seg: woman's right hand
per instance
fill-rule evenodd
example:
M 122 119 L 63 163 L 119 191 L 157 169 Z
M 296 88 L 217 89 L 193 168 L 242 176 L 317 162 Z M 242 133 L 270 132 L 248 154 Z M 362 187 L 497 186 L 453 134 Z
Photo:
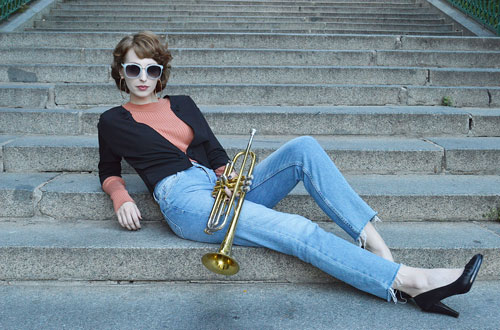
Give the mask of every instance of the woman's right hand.
M 136 230 L 141 229 L 140 222 L 142 218 L 141 214 L 135 203 L 131 202 L 124 202 L 116 212 L 119 222 L 121 226 L 130 230 Z

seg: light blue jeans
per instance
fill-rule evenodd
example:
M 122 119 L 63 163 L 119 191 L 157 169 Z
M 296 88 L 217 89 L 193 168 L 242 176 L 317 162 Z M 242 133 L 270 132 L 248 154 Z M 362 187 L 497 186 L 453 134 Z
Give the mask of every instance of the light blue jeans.
M 292 190 L 298 182 L 302 180 L 307 191 L 326 214 L 355 240 L 359 239 L 364 227 L 377 214 L 352 189 L 329 157 L 315 139 L 307 136 L 294 139 L 285 144 L 255 167 L 253 184 L 246 197 L 239 219 L 234 241 L 235 245 L 252 246 L 261 246 L 297 257 L 315 266 L 334 277 L 364 291 L 388 300 L 392 298 L 391 286 L 401 265 L 386 260 L 320 228 L 317 224 L 302 216 L 275 211 L 271 209 Z M 193 167 L 165 178 L 156 185 L 154 195 L 167 222 L 176 235 L 182 238 L 203 242 L 219 243 L 223 240 L 226 230 L 219 231 L 212 235 L 207 235 L 204 231 L 214 200 L 211 194 L 217 178 L 214 171 L 194 162 Z

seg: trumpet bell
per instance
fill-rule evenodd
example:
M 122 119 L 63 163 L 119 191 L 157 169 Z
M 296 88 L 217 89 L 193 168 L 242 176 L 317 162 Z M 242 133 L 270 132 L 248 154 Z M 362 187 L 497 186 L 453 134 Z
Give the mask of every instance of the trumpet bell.
M 236 274 L 239 270 L 239 266 L 236 260 L 224 254 L 220 253 L 206 253 L 202 258 L 202 262 L 205 267 L 213 272 L 223 275 L 232 275 Z

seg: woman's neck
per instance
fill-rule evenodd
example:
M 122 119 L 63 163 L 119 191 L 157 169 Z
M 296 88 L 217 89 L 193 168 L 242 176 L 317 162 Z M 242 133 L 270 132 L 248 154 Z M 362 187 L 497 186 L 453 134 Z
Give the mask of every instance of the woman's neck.
M 166 106 L 169 107 L 169 100 L 167 99 L 159 99 L 155 102 L 151 102 L 142 104 L 138 104 L 130 102 L 127 103 L 123 105 L 124 108 L 129 111 L 136 112 L 155 112 L 159 111 Z
M 159 98 L 154 94 L 152 94 L 148 97 L 144 97 L 144 98 L 137 97 L 134 95 L 130 95 L 129 103 L 132 104 L 139 105 L 143 105 L 151 103 L 155 103 L 158 102 Z

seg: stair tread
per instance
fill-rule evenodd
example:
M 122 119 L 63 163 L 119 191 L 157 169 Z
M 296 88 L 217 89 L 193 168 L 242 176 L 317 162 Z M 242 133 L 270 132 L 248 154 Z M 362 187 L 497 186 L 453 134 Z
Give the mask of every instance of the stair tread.
M 328 136 L 313 136 L 322 146 L 326 150 L 355 150 L 388 151 L 396 150 L 401 151 L 425 151 L 456 150 L 500 150 L 500 137 L 426 137 L 421 139 L 417 138 L 401 137 L 364 137 L 336 135 L 332 137 Z M 53 135 L 0 135 L 4 148 L 21 147 L 51 147 L 56 148 L 75 147 L 98 148 L 97 136 Z M 253 149 L 275 149 L 296 136 L 289 135 L 258 135 L 254 138 Z M 248 138 L 245 134 L 237 135 L 215 134 L 225 149 L 240 149 L 246 145 Z
M 214 247 L 214 244 L 191 241 L 177 237 L 163 221 L 142 221 L 142 230 L 130 231 L 121 227 L 116 220 L 111 221 L 89 220 L 53 220 L 36 217 L 28 220 L 13 219 L 0 221 L 0 248 L 11 247 L 84 248 L 119 248 L 124 249 L 135 248 L 200 250 Z M 500 222 L 490 222 L 482 224 L 466 222 L 436 222 L 430 223 L 408 222 L 384 222 L 375 224 L 379 231 L 390 248 L 395 250 L 416 249 L 432 249 L 436 250 L 461 248 L 468 249 L 495 249 L 500 250 Z M 330 222 L 318 222 L 318 226 L 356 244 L 353 240 L 334 223 Z M 236 246 L 235 251 L 249 248 Z M 254 247 L 250 250 L 259 250 Z
M 164 222 L 144 222 L 141 230 L 134 232 L 121 228 L 116 221 L 69 221 L 20 223 L 0 221 L 0 257 L 6 268 L 0 269 L 0 278 L 32 280 L 51 279 L 106 280 L 206 281 L 221 280 L 219 276 L 207 272 L 201 264 L 200 259 L 203 254 L 217 250 L 218 245 L 195 242 L 176 237 Z M 496 279 L 496 266 L 500 261 L 500 224 L 494 223 L 488 227 L 467 223 L 434 223 L 430 224 L 416 223 L 383 223 L 378 225 L 382 236 L 386 237 L 387 244 L 392 248 L 395 258 L 401 262 L 415 266 L 440 267 L 460 267 L 469 256 L 481 252 L 488 261 L 482 268 L 479 279 Z M 232 255 L 240 262 L 241 271 L 227 281 L 285 281 L 303 283 L 322 283 L 336 281 L 317 269 L 292 257 L 263 248 L 233 246 Z M 354 243 L 332 223 L 321 223 L 322 227 Z M 252 266 L 264 257 L 266 261 L 257 272 Z M 44 267 L 45 263 L 50 263 L 51 267 Z
M 276 330 L 331 329 L 333 320 L 337 329 L 367 328 L 377 330 L 384 330 L 391 326 L 402 328 L 410 324 L 412 329 L 492 329 L 498 321 L 497 306 L 492 302 L 500 300 L 500 280 L 490 281 L 477 281 L 469 293 L 447 299 L 446 303 L 461 313 L 459 319 L 423 312 L 412 303 L 395 305 L 360 292 L 346 285 L 339 284 L 257 283 L 190 283 L 186 282 L 168 283 L 64 283 L 11 283 L 0 286 L 0 294 L 6 302 L 0 312 L 3 323 L 7 329 L 19 329 L 20 324 L 25 329 L 63 327 L 97 329 L 106 324 L 107 329 L 129 330 L 143 328 L 146 324 L 148 329 L 188 329 L 209 330 L 220 329 L 221 321 L 229 329 L 261 329 Z M 36 307 L 26 301 L 36 301 Z
M 395 196 L 395 195 L 414 196 L 500 196 L 500 175 L 423 175 L 414 174 L 402 175 L 348 174 L 346 178 L 358 193 L 362 195 Z M 97 174 L 83 174 L 69 173 L 65 174 L 55 173 L 0 173 L 0 189 L 18 189 L 18 181 L 26 181 L 27 185 L 33 187 L 29 182 L 28 178 L 36 178 L 40 183 L 49 182 L 40 189 L 44 192 L 71 193 L 96 193 L 107 197 L 101 188 Z M 123 174 L 124 179 L 127 183 L 127 189 L 132 193 L 149 194 L 145 186 L 137 174 Z M 298 185 L 291 193 L 295 195 L 306 195 L 307 193 L 302 185 Z

